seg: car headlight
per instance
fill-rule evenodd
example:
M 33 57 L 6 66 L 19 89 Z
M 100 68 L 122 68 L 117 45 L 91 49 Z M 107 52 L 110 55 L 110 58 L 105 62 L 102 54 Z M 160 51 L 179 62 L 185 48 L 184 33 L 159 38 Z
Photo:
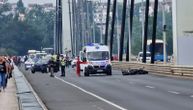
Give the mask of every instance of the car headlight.
M 93 66 L 92 65 L 88 65 L 88 69 L 93 69 Z

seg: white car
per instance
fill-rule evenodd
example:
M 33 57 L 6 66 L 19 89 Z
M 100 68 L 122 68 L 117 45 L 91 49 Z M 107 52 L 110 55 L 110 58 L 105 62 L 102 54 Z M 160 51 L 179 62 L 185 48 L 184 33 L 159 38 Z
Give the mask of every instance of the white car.
M 76 66 L 77 61 L 77 57 L 75 58 L 71 61 L 71 64 L 72 68 Z
M 143 52 L 139 52 L 137 57 L 137 61 L 140 62 L 142 62 L 143 58 Z M 151 53 L 150 52 L 146 52 L 146 61 L 149 62 L 151 61 Z
M 34 61 L 32 59 L 28 59 L 24 64 L 25 64 L 25 70 L 32 69 L 30 68 L 34 65 Z

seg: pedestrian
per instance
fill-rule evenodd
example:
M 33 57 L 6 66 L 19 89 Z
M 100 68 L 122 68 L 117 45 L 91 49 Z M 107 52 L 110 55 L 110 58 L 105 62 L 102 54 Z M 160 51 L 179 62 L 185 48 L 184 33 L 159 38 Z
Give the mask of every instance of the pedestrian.
M 50 77 L 54 77 L 54 69 L 56 64 L 53 56 L 52 56 L 48 63 L 50 72 Z
M 57 73 L 60 69 L 60 57 L 59 53 L 56 57 L 56 61 L 55 64 L 56 62 Z
M 65 77 L 65 71 L 66 61 L 64 57 L 65 56 L 61 56 L 60 64 L 61 66 L 61 77 Z
M 12 72 L 14 68 L 13 61 L 11 58 L 12 57 L 7 57 L 7 60 L 6 58 L 8 65 L 8 76 L 7 74 L 8 78 L 8 79 L 12 78 Z
M 69 62 L 69 58 L 67 54 L 66 57 L 66 67 L 69 68 L 70 63 Z
M 4 59 L 6 66 L 8 69 L 6 70 L 5 79 L 5 84 L 4 88 L 8 87 L 7 86 L 9 75 L 9 74 L 11 70 L 10 65 L 10 61 L 9 63 L 8 57 L 4 57 Z
M 8 71 L 8 66 L 7 65 L 4 57 L 0 56 L 0 91 L 4 91 L 4 90 L 6 87 L 6 75 Z

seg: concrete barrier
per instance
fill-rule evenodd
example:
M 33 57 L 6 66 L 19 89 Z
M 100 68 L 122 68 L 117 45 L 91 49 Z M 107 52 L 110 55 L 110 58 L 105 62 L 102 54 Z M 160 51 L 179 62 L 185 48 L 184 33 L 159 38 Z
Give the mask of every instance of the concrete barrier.
M 48 110 L 41 100 L 35 92 L 29 83 L 26 79 L 22 72 L 15 66 L 14 69 L 14 77 L 16 82 L 17 92 L 18 99 L 19 105 L 19 110 Z
M 120 62 L 114 62 L 116 61 L 112 62 L 112 64 L 114 69 L 124 70 L 131 69 L 137 69 L 142 68 L 147 71 L 151 73 L 156 73 L 168 75 L 175 75 L 182 76 L 193 77 L 193 66 L 179 66 L 168 64 L 147 64 L 136 62 L 124 62 L 126 61 Z

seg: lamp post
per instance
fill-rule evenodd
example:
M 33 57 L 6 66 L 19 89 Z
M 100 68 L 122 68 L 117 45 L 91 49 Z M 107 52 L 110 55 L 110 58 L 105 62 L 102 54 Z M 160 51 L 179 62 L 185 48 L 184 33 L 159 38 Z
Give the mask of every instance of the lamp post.
M 119 55 L 120 43 L 120 35 L 119 37 L 120 31 L 120 27 L 119 22 L 118 13 L 119 9 L 118 11 L 119 7 L 118 8 L 119 5 L 117 5 L 116 12 L 116 18 L 117 16 L 116 21 L 116 26 L 117 30 L 116 28 L 117 34 L 117 54 L 119 59 Z M 118 4 L 118 0 L 117 3 Z
M 128 2 L 132 3 L 130 5 L 130 10 L 129 23 L 129 36 L 127 38 L 127 42 L 126 55 L 126 61 L 131 61 L 131 45 L 132 35 L 133 21 L 134 10 L 134 6 L 135 0 L 131 0 Z M 128 4 L 129 6 L 129 3 Z
M 62 52 L 62 0 L 56 0 L 56 25 L 55 23 L 56 28 L 55 26 L 56 31 L 55 40 L 56 54 L 61 54 Z
M 142 50 L 143 52 L 143 48 L 144 34 L 144 8 L 145 10 L 144 5 L 144 0 L 142 0 L 141 7 L 141 17 L 142 31 Z
M 162 13 L 163 27 L 163 39 L 164 43 L 163 47 L 164 57 L 164 64 L 166 64 L 166 56 L 167 58 L 166 51 L 166 23 L 165 10 L 165 6 L 166 2 L 167 1 L 163 0 L 162 7 Z
M 74 39 L 73 34 L 74 33 L 72 27 L 73 29 L 72 22 L 72 11 L 71 7 L 72 9 L 70 0 L 68 0 L 69 10 L 69 15 L 70 25 L 70 29 L 71 43 L 72 55 L 73 57 L 74 51 L 74 47 L 73 43 Z
M 55 40 L 54 38 L 55 44 L 55 52 L 54 50 L 55 54 L 58 54 L 59 47 L 58 46 L 58 0 L 56 0 L 56 11 L 55 15 L 56 13 L 55 18 Z
M 92 42 L 96 43 L 96 40 L 95 42 L 96 38 L 95 39 L 96 35 L 95 30 L 95 26 L 94 13 L 94 8 L 95 8 L 93 4 L 92 5 L 92 32 L 93 30 L 92 34 L 93 36 L 92 35 L 93 39 L 92 37 Z

